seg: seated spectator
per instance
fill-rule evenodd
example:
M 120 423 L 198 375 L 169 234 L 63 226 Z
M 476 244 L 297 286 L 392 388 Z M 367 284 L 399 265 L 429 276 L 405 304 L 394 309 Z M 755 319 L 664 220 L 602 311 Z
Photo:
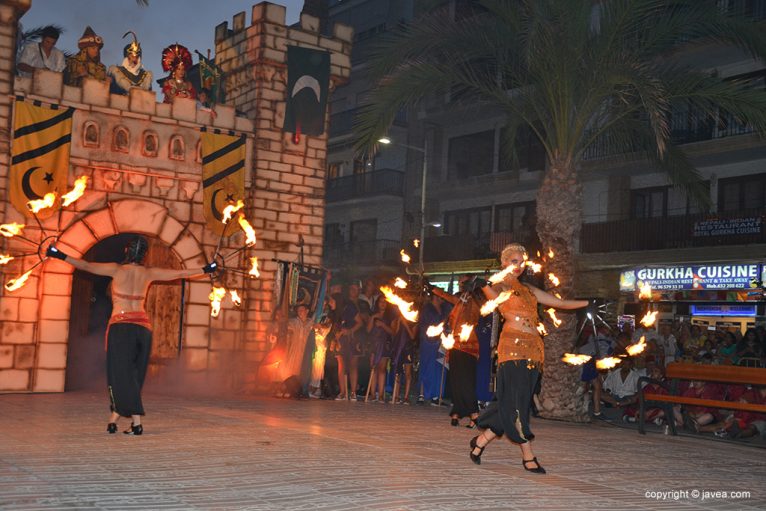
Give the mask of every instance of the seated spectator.
M 630 406 L 638 401 L 638 381 L 639 377 L 644 376 L 642 372 L 634 368 L 633 359 L 628 357 L 623 359 L 619 367 L 615 368 L 607 375 L 602 384 L 603 390 L 597 388 L 598 399 L 602 402 L 614 407 L 621 408 L 624 421 L 633 419 L 634 411 Z
M 196 105 L 197 109 L 202 111 L 209 112 L 214 119 L 216 115 L 210 96 L 210 90 L 206 88 L 201 88 L 197 95 Z
M 668 395 L 669 393 L 661 383 L 666 383 L 664 372 L 661 366 L 656 364 L 650 364 L 647 370 L 647 375 L 653 380 L 660 383 L 649 382 L 640 391 L 645 394 L 648 393 L 659 395 Z M 652 422 L 659 426 L 666 419 L 664 409 L 657 407 L 650 407 L 645 410 L 645 421 Z M 680 422 L 675 425 L 680 425 Z
M 737 344 L 735 335 L 731 332 L 726 332 L 722 345 L 720 345 L 716 355 L 719 364 L 726 365 L 732 365 L 737 363 L 738 359 L 736 354 Z
M 720 422 L 705 428 L 700 428 L 701 431 L 714 431 L 716 436 L 723 438 L 731 438 L 735 439 L 752 437 L 758 435 L 763 438 L 766 438 L 766 414 L 747 411 L 735 411 Z M 753 388 L 747 389 L 738 400 L 739 402 L 756 404 L 766 404 L 766 385 Z
M 674 412 L 676 420 L 683 423 L 685 428 L 691 431 L 700 432 L 702 427 L 710 424 L 721 418 L 720 410 L 699 406 L 684 406 L 683 413 L 680 405 L 674 406 Z M 724 400 L 725 388 L 718 384 L 701 381 L 692 381 L 687 389 L 681 393 L 681 396 L 715 400 Z
M 47 69 L 56 72 L 62 72 L 66 65 L 64 53 L 55 47 L 61 33 L 58 28 L 49 25 L 43 28 L 40 33 L 41 39 L 39 42 L 33 41 L 26 44 L 23 48 L 19 57 L 17 65 L 19 76 L 30 77 L 35 69 Z
M 744 358 L 751 359 L 758 359 L 762 358 L 763 354 L 754 329 L 748 329 L 743 338 L 737 345 L 737 356 L 740 360 Z M 761 365 L 760 360 L 756 363 L 747 365 L 759 366 Z

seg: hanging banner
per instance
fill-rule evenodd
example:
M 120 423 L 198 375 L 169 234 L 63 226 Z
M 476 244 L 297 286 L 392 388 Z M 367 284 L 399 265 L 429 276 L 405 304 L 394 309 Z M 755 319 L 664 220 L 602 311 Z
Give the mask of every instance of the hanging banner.
M 44 106 L 39 101 L 29 102 L 17 97 L 15 104 L 9 188 L 10 199 L 15 208 L 27 217 L 33 216 L 27 205 L 29 201 L 42 199 L 47 193 L 56 192 L 60 195 L 66 193 L 71 141 L 73 108 L 56 105 Z M 46 208 L 37 213 L 38 218 L 46 219 L 55 213 L 56 208 Z
M 287 57 L 288 70 L 286 107 L 283 131 L 294 133 L 298 138 L 300 134 L 312 136 L 318 136 L 324 133 L 325 116 L 329 86 L 330 64 L 330 56 L 328 52 L 292 46 L 288 46 Z
M 230 235 L 237 231 L 238 227 L 236 215 L 224 226 L 222 212 L 227 205 L 234 205 L 240 200 L 244 201 L 245 195 L 245 136 L 204 131 L 201 135 L 203 202 L 204 214 L 207 228 L 218 234 Z
M 755 263 L 735 263 L 731 264 L 678 266 L 666 267 L 642 267 L 622 272 L 620 278 L 620 290 L 628 292 L 636 291 L 642 286 L 647 284 L 651 286 L 652 290 L 713 290 L 746 289 L 757 287 L 757 283 L 764 278 L 764 265 Z

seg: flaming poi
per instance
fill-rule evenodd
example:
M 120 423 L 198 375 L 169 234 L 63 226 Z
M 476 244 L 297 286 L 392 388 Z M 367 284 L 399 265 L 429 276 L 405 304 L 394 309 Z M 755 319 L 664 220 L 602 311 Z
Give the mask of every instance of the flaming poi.
M 510 265 L 499 272 L 494 274 L 488 278 L 488 281 L 494 284 L 501 282 L 516 269 L 516 265 Z
M 226 289 L 223 287 L 213 287 L 209 295 L 209 299 L 211 303 L 211 317 L 218 317 L 219 313 L 220 313 L 221 303 L 226 294 Z
M 22 232 L 25 226 L 24 224 L 20 224 L 13 222 L 15 223 L 4 224 L 0 225 L 0 235 L 4 236 L 9 238 L 19 234 Z
M 48 208 L 52 207 L 55 203 L 57 196 L 56 192 L 50 192 L 46 193 L 42 199 L 32 200 L 27 202 L 27 206 L 32 213 L 36 214 L 42 210 Z
M 15 279 L 10 279 L 5 285 L 5 289 L 10 292 L 12 292 L 24 286 L 26 283 L 34 268 L 32 268 L 20 276 Z
M 459 339 L 462 342 L 467 342 L 473 330 L 474 326 L 472 325 L 467 324 L 463 324 L 460 328 Z
M 560 282 L 559 278 L 553 273 L 551 272 L 549 273 L 548 274 L 548 278 L 552 284 L 556 287 L 560 286 Z
M 622 359 L 615 357 L 605 357 L 596 361 L 596 365 L 597 369 L 601 370 L 615 368 L 620 362 L 621 364 Z
M 549 259 L 553 259 L 555 254 L 554 253 L 554 252 L 551 247 L 548 252 L 548 257 Z
M 480 313 L 483 317 L 491 313 L 501 304 L 509 299 L 511 295 L 511 291 L 503 291 L 494 299 L 489 299 L 481 306 Z
M 250 271 L 248 272 L 248 276 L 249 275 L 256 278 L 260 277 L 260 274 L 258 266 L 258 258 L 256 257 L 250 257 L 251 267 Z
M 230 290 L 230 294 L 232 302 L 234 306 L 238 307 L 241 305 L 242 301 L 237 291 L 235 290 Z
M 528 268 L 532 270 L 532 272 L 536 274 L 541 272 L 542 270 L 542 266 L 540 263 L 536 263 L 530 260 L 525 262 L 525 264 Z
M 657 317 L 659 311 L 648 311 L 640 321 L 640 322 L 644 327 L 649 328 L 655 324 Z
M 15 258 L 9 254 L 0 254 L 0 265 L 5 265 Z
M 235 204 L 230 204 L 225 207 L 222 212 L 222 220 L 221 220 L 223 224 L 227 224 L 231 219 L 234 213 L 238 211 L 244 207 L 244 203 L 242 200 L 238 200 Z
M 240 214 L 238 220 L 240 226 L 244 232 L 246 237 L 245 244 L 249 247 L 253 247 L 256 243 L 256 236 L 254 230 L 243 214 Z
M 401 277 L 396 277 L 394 284 L 394 286 L 401 289 L 405 289 L 407 286 L 407 282 L 400 278 Z
M 646 300 L 652 300 L 652 289 L 649 283 L 645 282 L 640 284 L 639 299 Z
M 413 244 L 415 248 L 418 248 L 420 244 L 420 240 L 416 238 L 417 239 L 413 239 Z
M 441 343 L 445 350 L 449 350 L 452 349 L 455 343 L 455 340 L 451 332 L 450 334 L 444 335 L 446 334 L 441 334 Z
M 426 333 L 427 337 L 439 337 L 443 332 L 444 322 L 442 322 L 437 325 L 431 325 L 427 328 Z
M 541 336 L 545 336 L 549 334 L 548 333 L 543 323 L 538 323 L 537 330 Z
M 561 325 L 562 321 L 561 320 L 557 318 L 555 309 L 551 308 L 550 308 L 545 310 L 545 311 L 550 317 L 555 327 L 557 328 Z
M 635 356 L 641 353 L 645 350 L 646 346 L 645 340 L 645 336 L 641 336 L 638 342 L 630 345 L 625 348 L 629 356 Z
M 408 302 L 397 295 L 394 292 L 389 286 L 382 286 L 379 290 L 384 294 L 386 301 L 398 307 L 403 317 L 410 322 L 417 322 L 418 311 L 412 310 L 413 302 Z
M 583 354 L 579 354 L 565 353 L 562 357 L 562 361 L 567 364 L 577 366 L 581 365 L 591 360 L 591 356 Z
M 402 262 L 406 263 L 404 264 L 409 264 L 411 260 L 410 256 L 403 250 L 405 249 L 401 249 L 400 252 Z
M 66 207 L 70 205 L 79 199 L 84 193 L 86 189 L 88 181 L 88 177 L 84 175 L 79 177 L 75 181 L 73 189 L 62 196 L 62 207 Z

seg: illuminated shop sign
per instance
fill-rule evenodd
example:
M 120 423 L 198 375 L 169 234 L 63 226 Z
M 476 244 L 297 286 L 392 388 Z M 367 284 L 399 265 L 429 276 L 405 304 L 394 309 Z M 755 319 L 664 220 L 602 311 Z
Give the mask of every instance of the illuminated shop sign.
M 766 278 L 765 266 L 761 264 L 724 264 L 720 265 L 705 265 L 658 267 L 641 267 L 622 272 L 620 278 L 620 291 L 636 291 L 643 285 L 649 284 L 653 290 L 713 290 L 746 289 L 756 286 L 755 282 Z
M 690 306 L 692 315 L 707 316 L 745 316 L 752 317 L 756 316 L 756 304 L 751 305 L 711 304 L 704 304 L 698 305 L 694 304 Z

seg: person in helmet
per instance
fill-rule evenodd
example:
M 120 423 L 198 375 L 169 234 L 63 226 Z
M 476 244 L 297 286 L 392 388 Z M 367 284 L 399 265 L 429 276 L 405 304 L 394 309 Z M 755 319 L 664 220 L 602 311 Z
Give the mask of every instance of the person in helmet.
M 140 43 L 137 40 L 135 33 L 129 31 L 124 34 L 123 38 L 131 34 L 134 40 L 123 48 L 123 54 L 124 58 L 121 65 L 114 65 L 110 66 L 107 73 L 112 79 L 110 86 L 110 92 L 113 94 L 128 95 L 130 88 L 134 87 L 146 90 L 151 90 L 152 84 L 152 72 L 145 69 L 142 63 L 142 51 Z
M 144 266 L 143 262 L 148 248 L 148 241 L 143 236 L 137 236 L 125 246 L 125 256 L 122 263 L 93 263 L 69 256 L 51 244 L 45 253 L 49 257 L 59 259 L 80 270 L 98 275 L 112 277 L 112 297 L 113 307 L 107 330 L 106 342 L 107 360 L 107 379 L 111 413 L 107 429 L 108 433 L 116 433 L 118 417 L 132 417 L 132 423 L 126 434 L 140 435 L 144 432 L 141 421 L 144 411 L 141 394 L 151 351 L 152 335 L 151 323 L 144 307 L 144 301 L 151 282 L 197 277 L 214 272 L 218 269 L 215 261 L 200 269 L 179 270 Z

